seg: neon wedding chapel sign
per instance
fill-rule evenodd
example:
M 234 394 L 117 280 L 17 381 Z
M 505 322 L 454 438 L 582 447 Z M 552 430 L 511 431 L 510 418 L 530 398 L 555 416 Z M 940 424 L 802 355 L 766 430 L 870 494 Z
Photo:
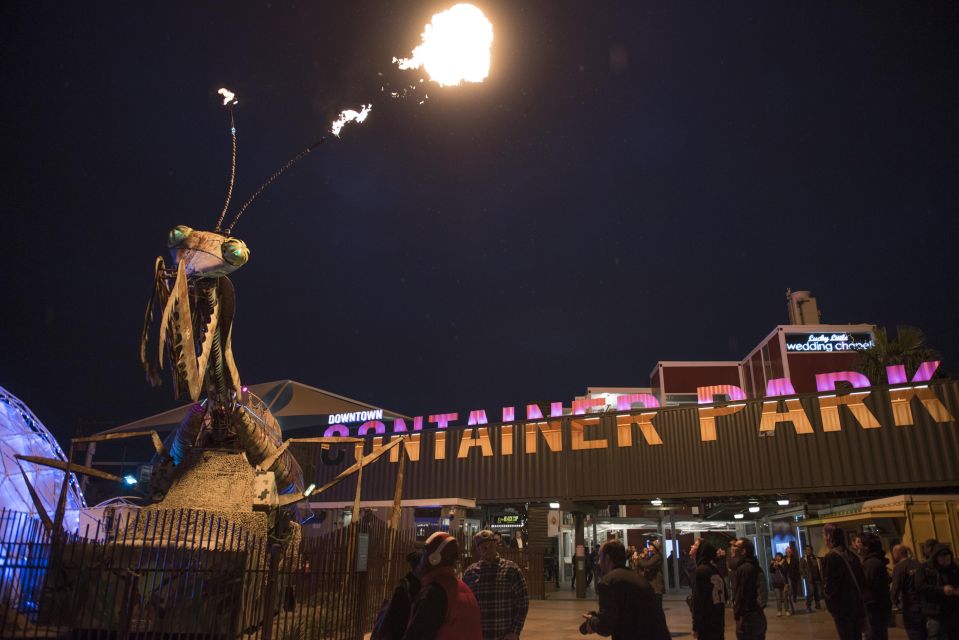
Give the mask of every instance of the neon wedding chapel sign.
M 862 351 L 874 347 L 874 342 L 872 334 L 867 332 L 859 333 L 791 333 L 785 335 L 785 348 L 788 353 L 825 353 L 855 351 Z

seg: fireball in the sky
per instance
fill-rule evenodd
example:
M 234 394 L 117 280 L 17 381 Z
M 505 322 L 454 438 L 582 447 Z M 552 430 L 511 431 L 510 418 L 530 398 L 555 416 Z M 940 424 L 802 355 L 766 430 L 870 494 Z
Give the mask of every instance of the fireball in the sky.
M 422 34 L 422 43 L 414 49 L 410 58 L 394 60 L 402 70 L 424 67 L 432 80 L 443 86 L 457 85 L 463 82 L 481 82 L 489 75 L 490 59 L 490 50 L 493 38 L 493 26 L 479 8 L 468 4 L 458 4 L 449 9 L 434 15 Z

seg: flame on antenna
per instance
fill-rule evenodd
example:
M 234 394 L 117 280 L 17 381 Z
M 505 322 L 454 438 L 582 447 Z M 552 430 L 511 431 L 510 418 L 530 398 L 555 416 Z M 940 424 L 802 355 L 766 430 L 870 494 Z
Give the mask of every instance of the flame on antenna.
M 339 137 L 342 129 L 346 124 L 352 121 L 360 123 L 364 122 L 372 107 L 372 104 L 363 105 L 360 112 L 350 109 L 342 111 L 337 119 L 331 124 L 331 131 L 335 136 Z
M 238 103 L 235 97 L 235 94 L 228 89 L 224 87 L 219 89 L 217 93 L 223 98 L 223 106 L 232 106 Z

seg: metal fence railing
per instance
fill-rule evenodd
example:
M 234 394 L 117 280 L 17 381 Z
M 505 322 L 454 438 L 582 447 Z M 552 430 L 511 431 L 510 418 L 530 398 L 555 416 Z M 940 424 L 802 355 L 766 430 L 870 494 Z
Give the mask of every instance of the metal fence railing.
M 253 640 L 356 639 L 370 630 L 376 611 L 408 567 L 404 559 L 413 546 L 413 532 L 397 531 L 372 516 L 322 537 L 293 540 L 284 546 L 255 535 L 218 515 L 192 510 L 143 511 L 112 523 L 109 530 L 48 536 L 37 518 L 0 509 L 0 637 L 7 638 L 232 638 Z M 359 556 L 366 557 L 365 567 L 357 566 Z

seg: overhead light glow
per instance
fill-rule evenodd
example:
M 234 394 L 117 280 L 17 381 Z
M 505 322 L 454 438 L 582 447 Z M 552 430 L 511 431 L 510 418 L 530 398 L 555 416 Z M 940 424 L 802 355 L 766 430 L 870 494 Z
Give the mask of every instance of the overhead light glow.
M 432 80 L 443 86 L 457 85 L 463 82 L 481 82 L 489 75 L 490 59 L 490 50 L 493 39 L 493 26 L 479 8 L 468 4 L 458 4 L 449 9 L 434 15 L 422 34 L 422 43 L 414 49 L 410 58 L 393 60 L 402 69 L 413 69 L 424 67 Z
M 316 487 L 315 483 L 311 483 L 304 491 L 304 496 L 310 496 L 315 489 Z
M 734 516 L 735 519 L 742 519 L 744 518 L 744 514 L 742 513 L 738 513 L 734 514 Z
M 137 479 L 132 475 L 125 475 L 123 478 L 124 483 L 129 486 L 132 486 L 137 484 Z
M 777 504 L 781 506 L 786 506 L 790 503 L 789 499 L 779 499 L 778 501 L 777 499 Z
M 552 509 L 559 509 L 560 507 L 560 503 L 558 502 L 550 502 L 549 504 L 549 508 Z
M 757 506 L 750 506 L 748 510 L 752 513 L 756 513 L 760 511 L 760 508 L 757 504 Z
M 657 498 L 650 501 L 653 506 L 661 506 L 663 503 L 662 499 Z

